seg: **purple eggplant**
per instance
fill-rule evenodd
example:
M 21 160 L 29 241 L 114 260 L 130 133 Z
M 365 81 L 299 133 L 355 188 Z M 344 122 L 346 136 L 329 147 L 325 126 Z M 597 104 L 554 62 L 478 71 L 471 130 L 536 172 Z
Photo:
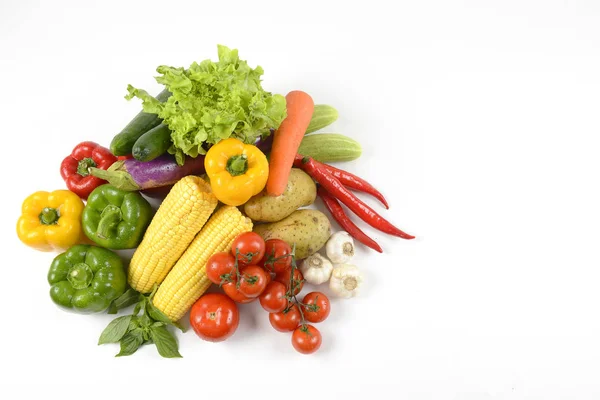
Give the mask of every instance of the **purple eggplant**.
M 182 167 L 176 163 L 175 158 L 167 154 L 165 154 L 145 163 L 132 158 L 116 162 L 106 170 L 99 169 L 94 167 L 90 168 L 90 174 L 99 178 L 107 181 L 114 186 L 122 190 L 130 191 L 145 190 L 170 186 L 185 176 L 190 175 L 200 175 L 204 173 L 204 156 L 199 156 L 195 158 L 187 157 Z M 258 148 L 266 154 L 270 151 L 273 139 L 273 134 L 263 140 L 259 138 L 255 143 Z

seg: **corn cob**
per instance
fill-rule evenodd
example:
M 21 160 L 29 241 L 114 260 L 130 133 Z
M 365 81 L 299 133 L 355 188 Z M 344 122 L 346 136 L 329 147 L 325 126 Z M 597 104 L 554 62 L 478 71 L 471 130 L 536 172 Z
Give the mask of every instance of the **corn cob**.
M 159 287 L 153 299 L 154 305 L 172 320 L 176 321 L 182 318 L 200 296 L 207 290 L 211 283 L 206 276 L 206 265 L 209 258 L 215 253 L 229 250 L 235 238 L 242 233 L 252 231 L 252 221 L 243 215 L 235 206 L 223 206 L 216 211 L 173 268 L 164 281 Z
M 186 176 L 177 182 L 161 204 L 150 224 L 141 243 L 134 253 L 128 269 L 128 280 L 131 287 L 141 293 L 149 293 L 155 284 L 161 283 L 211 215 L 218 203 L 207 182 L 196 176 Z

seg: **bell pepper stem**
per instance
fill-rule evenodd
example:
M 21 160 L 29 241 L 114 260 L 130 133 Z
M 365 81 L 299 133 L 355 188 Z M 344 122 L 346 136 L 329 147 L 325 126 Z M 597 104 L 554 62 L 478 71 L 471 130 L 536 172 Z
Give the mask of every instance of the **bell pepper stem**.
M 248 169 L 248 160 L 245 154 L 235 155 L 229 158 L 226 165 L 226 170 L 233 176 L 237 176 L 245 174 Z
M 94 274 L 90 267 L 84 263 L 78 263 L 73 266 L 68 272 L 67 279 L 76 290 L 83 289 L 89 286 L 93 278 Z
M 52 225 L 57 223 L 58 222 L 59 214 L 57 209 L 48 207 L 45 207 L 42 211 L 39 216 L 41 223 L 45 225 Z
M 85 177 L 89 175 L 90 173 L 89 168 L 94 167 L 97 165 L 95 161 L 91 158 L 84 158 L 78 162 L 77 173 L 82 176 Z
M 96 234 L 99 238 L 105 239 L 108 238 L 109 232 L 110 229 L 115 226 L 122 221 L 122 213 L 120 208 L 116 206 L 112 205 L 107 205 L 104 209 L 101 214 L 100 220 L 98 226 Z

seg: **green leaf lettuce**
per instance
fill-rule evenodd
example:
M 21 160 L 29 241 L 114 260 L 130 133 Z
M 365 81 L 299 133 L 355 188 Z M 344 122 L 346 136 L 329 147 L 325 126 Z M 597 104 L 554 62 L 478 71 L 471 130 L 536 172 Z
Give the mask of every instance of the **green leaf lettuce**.
M 144 112 L 158 114 L 171 129 L 171 138 L 173 143 L 169 152 L 175 155 L 181 165 L 185 154 L 195 158 L 200 154 L 205 154 L 209 146 L 229 137 L 235 137 L 247 143 L 253 143 L 260 136 L 269 136 L 271 128 L 276 129 L 286 116 L 286 105 L 285 98 L 278 94 L 273 95 L 262 88 L 260 78 L 264 72 L 260 65 L 253 69 L 243 60 L 239 60 L 238 51 L 218 45 L 218 63 L 207 59 L 198 64 L 194 62 L 188 69 L 165 66 L 158 66 L 156 81 L 166 86 L 173 95 L 163 104 L 143 90 L 129 85 L 127 99 L 138 98 L 142 100 Z

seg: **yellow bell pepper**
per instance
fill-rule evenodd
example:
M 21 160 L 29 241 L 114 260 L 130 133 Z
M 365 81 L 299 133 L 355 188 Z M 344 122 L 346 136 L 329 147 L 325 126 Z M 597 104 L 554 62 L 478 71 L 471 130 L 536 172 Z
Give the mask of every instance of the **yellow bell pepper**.
M 213 194 L 223 203 L 232 206 L 242 205 L 255 195 L 262 191 L 267 182 L 269 167 L 266 156 L 254 145 L 246 144 L 236 138 L 230 138 L 221 141 L 210 148 L 205 157 L 205 170 L 210 182 Z
M 83 201 L 73 192 L 66 190 L 57 190 L 52 192 L 38 191 L 27 197 L 22 204 L 22 213 L 17 223 L 17 233 L 20 240 L 27 245 L 41 251 L 65 251 L 70 247 L 83 241 L 83 233 L 81 225 L 81 216 L 84 206 Z

